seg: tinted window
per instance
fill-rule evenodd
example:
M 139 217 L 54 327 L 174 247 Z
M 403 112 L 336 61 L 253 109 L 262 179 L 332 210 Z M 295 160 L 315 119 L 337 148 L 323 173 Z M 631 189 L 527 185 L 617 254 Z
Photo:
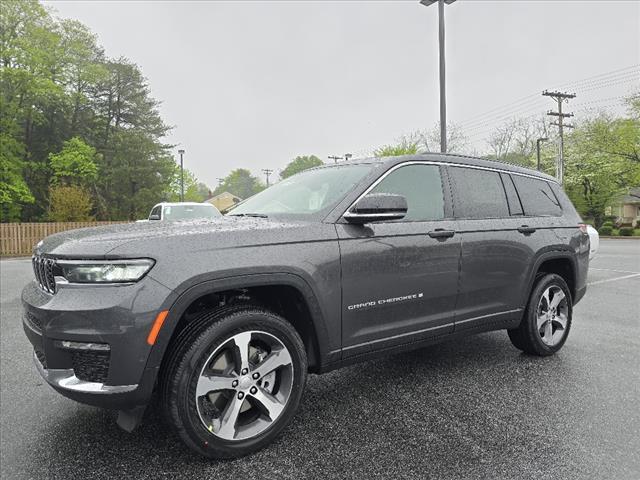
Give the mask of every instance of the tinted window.
M 523 210 L 516 190 L 512 179 L 510 175 L 502 173 L 501 176 L 506 193 L 508 202 L 509 210 L 511 215 L 523 215 Z
M 442 184 L 439 166 L 432 165 L 408 165 L 399 168 L 388 175 L 373 189 L 370 193 L 387 193 L 403 195 L 407 199 L 408 210 L 404 220 L 411 221 L 419 221 L 438 220 L 444 218 L 444 205 Z
M 517 175 L 513 175 L 513 179 L 516 187 L 526 215 L 535 216 L 560 216 L 562 212 L 561 208 L 550 186 L 546 181 Z
M 505 191 L 500 176 L 497 172 L 477 169 L 458 167 L 453 167 L 449 170 L 455 194 L 454 212 L 457 217 L 464 218 L 488 218 L 509 217 L 509 212 Z

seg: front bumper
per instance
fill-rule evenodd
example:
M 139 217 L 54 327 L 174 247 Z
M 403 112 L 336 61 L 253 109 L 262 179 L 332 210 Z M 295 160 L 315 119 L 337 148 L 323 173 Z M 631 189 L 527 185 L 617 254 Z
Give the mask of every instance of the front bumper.
M 54 295 L 45 292 L 33 281 L 23 289 L 22 300 L 24 309 L 23 326 L 26 335 L 34 348 L 34 361 L 38 371 L 45 381 L 61 394 L 79 402 L 101 407 L 124 410 L 147 404 L 152 394 L 159 365 L 151 365 L 148 361 L 152 346 L 147 344 L 146 338 L 157 314 L 172 295 L 171 291 L 151 278 L 147 277 L 138 283 L 129 285 L 62 285 Z M 79 350 L 78 345 L 88 349 Z M 97 345 L 101 349 L 93 350 Z

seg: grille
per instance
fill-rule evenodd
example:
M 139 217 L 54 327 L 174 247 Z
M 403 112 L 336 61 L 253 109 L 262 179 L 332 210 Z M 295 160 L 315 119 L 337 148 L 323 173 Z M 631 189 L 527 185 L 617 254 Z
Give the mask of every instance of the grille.
M 52 294 L 56 292 L 56 285 L 54 275 L 55 260 L 39 255 L 34 255 L 32 258 L 32 264 L 36 280 L 41 288 L 45 291 Z
M 91 382 L 104 383 L 107 379 L 109 367 L 110 355 L 110 351 L 75 351 L 71 353 L 74 374 L 78 379 Z
M 46 358 L 44 352 L 38 349 L 34 349 L 35 354 L 39 362 L 42 364 L 43 368 L 47 368 Z

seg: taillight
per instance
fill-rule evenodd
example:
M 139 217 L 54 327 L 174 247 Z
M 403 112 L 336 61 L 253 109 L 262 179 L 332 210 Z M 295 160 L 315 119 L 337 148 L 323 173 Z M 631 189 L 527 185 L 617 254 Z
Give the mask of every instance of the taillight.
M 583 234 L 588 234 L 588 231 L 587 226 L 588 225 L 580 223 L 582 224 L 578 224 L 578 227 Z

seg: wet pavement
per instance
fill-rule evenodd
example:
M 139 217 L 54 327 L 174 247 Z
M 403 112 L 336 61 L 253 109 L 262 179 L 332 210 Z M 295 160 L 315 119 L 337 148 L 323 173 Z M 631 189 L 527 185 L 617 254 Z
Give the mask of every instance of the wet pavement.
M 598 257 L 592 262 L 587 295 L 576 307 L 570 337 L 560 353 L 550 358 L 529 357 L 512 347 L 505 332 L 490 333 L 357 365 L 321 376 L 310 375 L 300 411 L 279 440 L 255 455 L 232 461 L 209 461 L 189 452 L 167 428 L 156 407 L 149 409 L 141 426 L 131 435 L 115 426 L 115 414 L 75 403 L 58 395 L 40 379 L 32 363 L 32 352 L 21 328 L 20 289 L 32 276 L 29 260 L 5 260 L 0 263 L 1 276 L 0 449 L 0 475 L 3 479 L 26 478 L 264 478 L 473 478 L 556 479 L 597 478 L 640 479 L 640 240 L 602 240 Z

